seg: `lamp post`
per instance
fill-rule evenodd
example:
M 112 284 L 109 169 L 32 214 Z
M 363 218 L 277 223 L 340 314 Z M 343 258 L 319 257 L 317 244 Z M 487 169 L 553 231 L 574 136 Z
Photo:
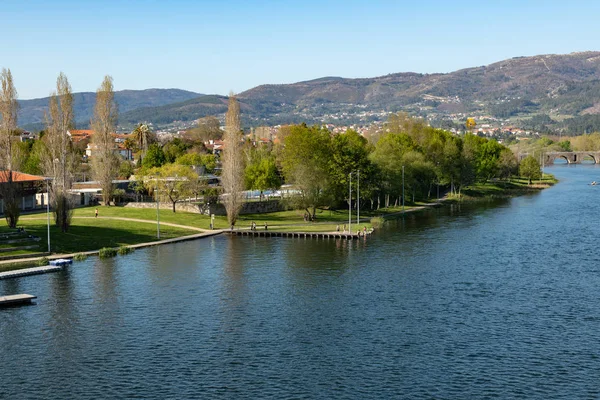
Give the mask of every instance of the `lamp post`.
M 45 178 L 46 182 L 47 194 L 46 193 L 47 223 L 47 239 L 48 253 L 52 252 L 51 251 L 50 238 L 50 226 L 49 205 L 50 196 L 49 191 L 49 178 Z
M 157 239 L 160 239 L 160 229 L 159 210 L 159 206 L 158 187 L 158 177 L 156 177 L 156 190 L 155 195 L 156 199 L 157 221 Z
M 360 223 L 360 170 L 357 170 L 357 227 Z
M 403 164 L 402 169 L 402 211 L 404 215 L 405 207 L 405 193 L 404 189 L 405 179 L 405 168 Z
M 350 172 L 349 175 L 349 231 L 350 235 L 352 231 L 351 228 L 352 219 L 351 216 L 351 207 L 352 203 L 351 198 L 352 193 L 351 190 L 351 178 L 352 172 Z

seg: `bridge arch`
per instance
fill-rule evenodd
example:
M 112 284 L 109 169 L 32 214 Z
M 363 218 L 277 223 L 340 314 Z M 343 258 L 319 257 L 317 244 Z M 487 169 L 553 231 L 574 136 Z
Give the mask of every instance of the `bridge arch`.
M 590 163 L 594 164 L 597 164 L 598 162 L 597 156 L 596 156 L 593 154 L 581 154 L 581 158 L 580 163 L 584 163 L 586 161 L 593 161 Z

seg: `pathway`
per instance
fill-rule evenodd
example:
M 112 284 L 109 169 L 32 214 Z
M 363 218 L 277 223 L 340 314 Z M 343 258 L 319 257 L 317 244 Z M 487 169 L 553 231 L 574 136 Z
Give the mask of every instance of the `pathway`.
M 103 216 L 95 217 L 75 216 L 71 218 L 78 219 L 109 219 L 126 221 L 135 222 L 156 224 L 157 221 L 153 220 L 140 219 L 123 217 L 105 217 Z M 162 222 L 161 220 L 160 225 L 192 230 L 202 232 L 211 231 L 206 229 L 185 225 L 176 224 L 167 222 Z M 46 220 L 45 216 L 44 218 L 21 218 L 27 220 Z

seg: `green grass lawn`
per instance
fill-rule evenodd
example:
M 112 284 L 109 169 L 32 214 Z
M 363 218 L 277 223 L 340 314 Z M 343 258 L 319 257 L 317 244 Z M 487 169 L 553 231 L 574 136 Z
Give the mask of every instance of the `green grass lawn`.
M 202 214 L 185 212 L 179 211 L 175 213 L 169 210 L 164 209 L 160 209 L 159 214 L 160 221 L 206 229 L 210 228 L 210 217 Z M 147 209 L 112 206 L 98 206 L 98 212 L 100 217 L 119 217 L 140 219 L 156 221 L 157 217 L 156 209 L 151 208 Z M 78 217 L 94 217 L 96 207 L 77 208 L 74 212 L 74 216 Z M 220 229 L 227 228 L 228 226 L 226 217 L 215 216 L 215 228 Z
M 74 218 L 68 232 L 63 233 L 52 223 L 50 227 L 51 235 L 51 249 L 53 253 L 72 253 L 96 250 L 105 247 L 115 247 L 153 241 L 157 240 L 156 235 L 156 225 L 151 223 L 144 223 L 106 219 L 80 219 Z M 25 228 L 28 233 L 41 237 L 40 250 L 45 252 L 47 244 L 47 230 L 46 219 L 28 219 L 32 216 L 24 216 L 19 219 L 19 225 Z M 168 239 L 193 234 L 199 232 L 190 230 L 161 225 L 161 239 Z

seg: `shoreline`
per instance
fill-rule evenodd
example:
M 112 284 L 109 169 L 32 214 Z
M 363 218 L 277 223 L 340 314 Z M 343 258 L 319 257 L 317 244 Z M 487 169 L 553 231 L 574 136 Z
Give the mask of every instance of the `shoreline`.
M 456 198 L 445 196 L 433 202 L 412 207 L 403 211 L 396 211 L 375 216 L 361 218 L 361 222 L 369 223 L 374 218 L 382 218 L 384 222 L 393 219 L 409 214 L 417 213 L 432 208 L 441 207 L 448 204 L 479 202 L 515 197 L 526 194 L 539 192 L 552 186 L 558 181 L 552 181 L 515 188 L 503 188 L 499 193 L 489 194 L 483 193 L 479 196 L 473 196 L 462 193 L 462 198 Z M 0 260 L 0 271 L 4 272 L 39 266 L 36 264 L 43 258 L 50 260 L 64 258 L 71 259 L 79 254 L 87 256 L 95 256 L 99 254 L 100 249 L 73 253 L 65 253 L 48 255 L 40 253 L 33 257 L 23 256 L 16 258 Z M 227 229 L 207 230 L 198 233 L 174 238 L 134 244 L 125 246 L 132 249 L 136 249 L 187 241 L 215 236 L 225 233 L 232 234 L 245 231 L 247 229 L 238 229 L 231 231 Z M 318 237 L 329 235 L 340 235 L 339 232 L 316 231 L 310 232 L 303 230 L 283 231 L 281 235 L 255 235 L 267 237 Z M 199 227 L 185 227 L 192 230 L 201 230 Z M 137 222 L 151 222 L 143 220 L 137 220 Z M 470 190 L 466 187 L 465 193 Z M 353 234 L 346 234 L 353 237 Z M 302 224 L 297 227 L 305 226 Z

